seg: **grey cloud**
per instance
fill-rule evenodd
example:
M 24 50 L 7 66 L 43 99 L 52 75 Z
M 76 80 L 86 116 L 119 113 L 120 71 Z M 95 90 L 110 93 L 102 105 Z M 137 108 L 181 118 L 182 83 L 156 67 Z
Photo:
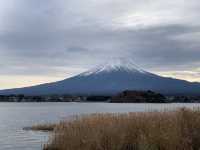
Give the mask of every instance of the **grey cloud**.
M 134 59 L 137 64 L 148 69 L 164 68 L 171 69 L 183 68 L 186 70 L 200 63 L 200 46 L 198 39 L 193 41 L 187 41 L 177 38 L 178 36 L 190 34 L 190 36 L 194 33 L 199 32 L 200 28 L 194 19 L 199 15 L 198 10 L 199 6 L 195 0 L 190 1 L 190 5 L 183 4 L 180 0 L 173 2 L 164 2 L 160 0 L 153 1 L 148 1 L 149 5 L 149 10 L 145 5 L 146 1 L 137 1 L 127 0 L 123 1 L 117 0 L 99 1 L 87 0 L 89 1 L 55 0 L 18 0 L 12 9 L 4 12 L 4 23 L 0 25 L 0 65 L 4 66 L 0 73 L 7 72 L 7 74 L 24 74 L 24 72 L 29 72 L 26 74 L 38 74 L 38 72 L 48 75 L 51 72 L 59 72 L 66 71 L 59 68 L 72 66 L 86 68 L 106 60 L 112 57 L 130 57 Z M 145 20 L 140 20 L 144 26 L 125 26 L 120 23 L 124 21 L 122 18 L 127 15 L 143 14 L 147 18 L 152 18 L 147 14 L 158 14 L 162 15 L 170 11 L 170 7 L 172 7 L 171 11 L 174 12 L 174 16 L 167 15 L 167 23 L 162 19 L 152 24 L 149 21 L 145 26 Z M 186 17 L 183 12 L 187 13 Z M 3 4 L 3 0 L 0 3 Z

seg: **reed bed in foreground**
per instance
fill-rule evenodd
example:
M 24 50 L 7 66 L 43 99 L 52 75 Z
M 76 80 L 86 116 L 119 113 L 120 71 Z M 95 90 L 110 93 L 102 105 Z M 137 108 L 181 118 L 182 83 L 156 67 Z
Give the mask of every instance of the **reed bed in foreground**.
M 44 150 L 200 150 L 200 109 L 190 110 L 185 108 L 174 111 L 152 112 L 135 113 L 119 114 L 96 114 L 85 116 L 81 116 L 71 121 L 62 122 L 58 125 L 57 125 L 51 138 L 48 144 L 44 146 Z

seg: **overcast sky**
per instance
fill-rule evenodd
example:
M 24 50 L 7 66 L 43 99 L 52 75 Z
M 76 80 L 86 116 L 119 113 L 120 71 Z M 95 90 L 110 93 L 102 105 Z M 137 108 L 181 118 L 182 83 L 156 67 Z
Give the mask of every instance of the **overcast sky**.
M 194 81 L 200 81 L 200 4 L 199 0 L 175 0 L 171 1 L 163 0 L 0 0 L 0 89 L 16 87 L 20 87 L 59 80 L 77 74 L 90 68 L 111 58 L 116 58 L 120 57 L 133 59 L 137 65 L 146 70 L 165 76 L 169 76 Z

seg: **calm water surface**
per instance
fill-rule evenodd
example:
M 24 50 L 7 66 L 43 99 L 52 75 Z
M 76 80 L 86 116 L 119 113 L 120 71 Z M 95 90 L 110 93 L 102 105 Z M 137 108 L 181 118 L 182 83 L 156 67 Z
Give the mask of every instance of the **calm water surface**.
M 41 150 L 43 145 L 48 139 L 48 133 L 30 131 L 26 131 L 22 130 L 23 127 L 30 126 L 35 124 L 59 122 L 61 120 L 74 115 L 83 114 L 87 114 L 101 112 L 105 113 L 106 112 L 130 112 L 149 111 L 156 110 L 173 109 L 179 107 L 187 107 L 191 108 L 196 107 L 200 107 L 200 104 L 121 104 L 99 103 L 0 103 L 0 150 Z

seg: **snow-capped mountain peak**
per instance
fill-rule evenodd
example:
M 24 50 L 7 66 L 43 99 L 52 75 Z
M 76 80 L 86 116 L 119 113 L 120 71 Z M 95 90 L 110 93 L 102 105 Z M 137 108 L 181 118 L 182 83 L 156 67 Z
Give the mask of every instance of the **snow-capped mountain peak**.
M 121 59 L 119 60 L 112 60 L 107 63 L 103 64 L 83 73 L 60 81 L 34 86 L 16 89 L 0 90 L 1 95 L 21 94 L 30 95 L 50 95 L 59 94 L 64 95 L 62 94 L 81 95 L 111 95 L 116 94 L 125 90 L 150 90 L 164 94 L 174 95 L 177 94 L 182 94 L 199 95 L 200 87 L 200 83 L 193 83 L 182 80 L 175 79 L 171 78 L 162 77 L 155 74 L 149 73 L 151 72 L 146 72 L 139 68 L 132 60 Z
M 142 73 L 146 73 L 146 72 L 138 67 L 133 61 L 134 60 L 126 59 L 116 59 L 114 60 L 110 60 L 110 61 L 103 64 L 99 65 L 94 68 L 92 68 L 92 69 L 81 74 L 81 76 L 88 76 L 94 74 L 102 73 L 103 72 L 107 72 L 120 71 L 133 73 L 137 72 Z

